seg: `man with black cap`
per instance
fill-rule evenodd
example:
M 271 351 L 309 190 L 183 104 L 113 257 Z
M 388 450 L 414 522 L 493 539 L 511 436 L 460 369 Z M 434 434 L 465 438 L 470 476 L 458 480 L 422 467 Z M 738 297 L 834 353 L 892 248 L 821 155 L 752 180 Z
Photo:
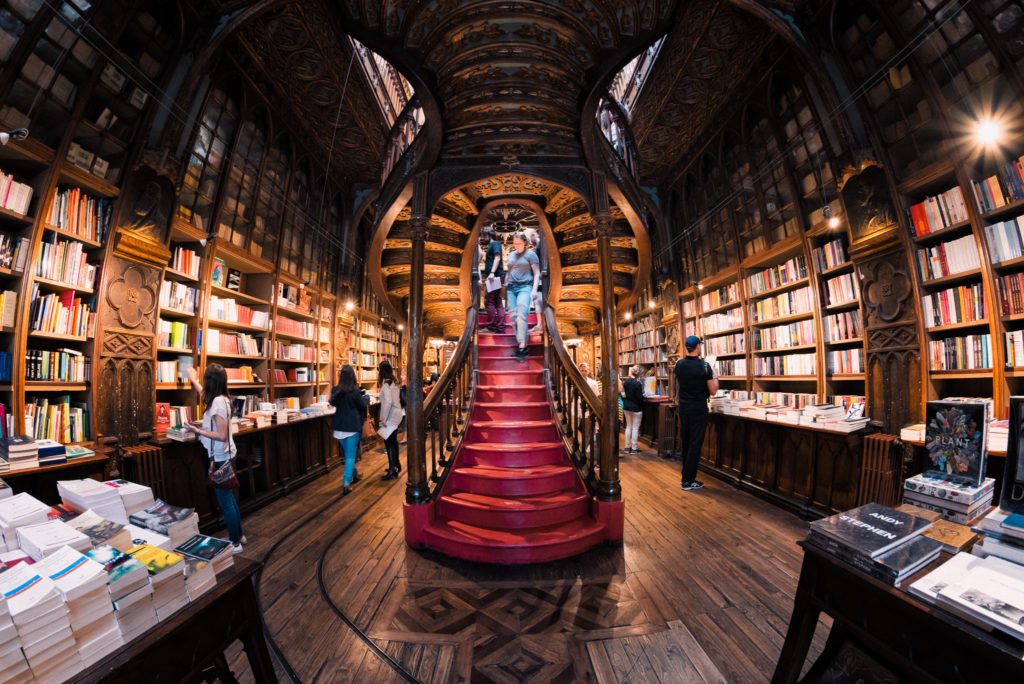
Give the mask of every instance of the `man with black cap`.
M 678 395 L 678 411 L 681 424 L 681 445 L 684 450 L 682 472 L 682 489 L 686 492 L 703 488 L 703 483 L 696 480 L 697 470 L 707 422 L 708 410 L 708 398 L 718 391 L 718 381 L 711 365 L 701 358 L 701 346 L 703 342 L 699 337 L 690 334 L 685 341 L 686 355 L 678 361 L 675 367 L 676 384 Z

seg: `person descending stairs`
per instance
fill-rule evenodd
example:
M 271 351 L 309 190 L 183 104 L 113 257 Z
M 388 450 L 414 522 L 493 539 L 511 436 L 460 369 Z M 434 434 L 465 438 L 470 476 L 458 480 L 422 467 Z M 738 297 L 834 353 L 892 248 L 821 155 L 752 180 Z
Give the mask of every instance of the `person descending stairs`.
M 518 355 L 510 317 L 506 317 L 504 333 L 480 332 L 478 336 L 479 378 L 466 434 L 438 498 L 435 517 L 422 532 L 422 543 L 430 548 L 455 557 L 482 562 L 519 564 L 549 561 L 577 555 L 605 541 L 606 527 L 594 517 L 591 498 L 563 443 L 548 401 L 544 381 L 544 358 L 541 337 L 537 333 L 530 336 L 526 355 Z M 536 314 L 530 314 L 530 326 L 536 325 Z

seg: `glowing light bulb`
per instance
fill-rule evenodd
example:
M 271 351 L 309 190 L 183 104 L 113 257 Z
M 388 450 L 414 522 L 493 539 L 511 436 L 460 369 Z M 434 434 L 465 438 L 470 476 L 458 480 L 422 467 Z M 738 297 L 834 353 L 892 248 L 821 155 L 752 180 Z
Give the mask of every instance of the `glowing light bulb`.
M 974 128 L 974 136 L 979 145 L 986 147 L 991 147 L 999 144 L 1003 138 L 1005 130 L 1002 122 L 992 118 L 985 118 L 976 122 Z
M 703 284 L 698 283 L 697 288 L 699 290 L 704 290 L 705 288 Z
M 651 309 L 655 309 L 656 307 L 656 303 L 654 300 L 650 300 L 648 304 L 648 307 Z
M 627 311 L 624 316 L 625 320 L 629 321 L 630 320 L 632 319 L 632 313 L 628 311 Z
M 833 216 L 828 219 L 828 227 L 832 229 L 838 228 L 841 224 L 840 218 L 836 216 Z
M 399 324 L 397 327 L 397 330 L 401 332 L 402 331 L 404 331 L 404 326 L 403 324 Z
M 353 301 L 347 301 L 345 305 L 345 310 L 348 311 L 353 311 L 355 307 L 355 305 Z

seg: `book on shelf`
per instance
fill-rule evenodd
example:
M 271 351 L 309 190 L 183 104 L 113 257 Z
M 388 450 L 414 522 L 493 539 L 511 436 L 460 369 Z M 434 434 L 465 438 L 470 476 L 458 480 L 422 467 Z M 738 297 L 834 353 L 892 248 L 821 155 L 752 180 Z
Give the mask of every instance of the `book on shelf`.
M 78 350 L 65 348 L 57 351 L 48 351 L 41 349 L 25 349 L 25 379 L 34 382 L 90 382 L 92 370 L 92 362 Z
M 175 281 L 165 280 L 161 285 L 159 299 L 160 307 L 192 314 L 196 312 L 199 299 L 199 289 Z
M 1000 507 L 1011 514 L 1024 513 L 1024 456 L 1022 452 L 1024 436 L 1024 397 L 1016 396 L 1010 398 L 1008 415 L 1009 429 L 1008 443 L 1001 486 Z
M 748 291 L 752 296 L 807 278 L 808 274 L 805 259 L 801 256 L 796 256 L 778 265 L 767 268 L 747 276 Z
M 240 291 L 242 278 L 241 272 L 236 269 L 228 268 L 226 280 L 226 288 L 235 291 Z
M 1024 272 L 1000 276 L 998 280 L 999 293 L 1000 297 L 1000 308 L 1002 315 L 1011 315 L 1024 313 L 1024 296 L 1021 295 L 1024 290 Z
M 701 304 L 702 310 L 710 310 L 739 301 L 739 284 L 735 282 L 706 292 L 701 297 Z M 693 300 L 686 300 L 683 305 L 684 315 L 688 317 L 693 317 L 697 314 Z
M 229 333 L 214 329 L 208 329 L 205 342 L 206 352 L 215 353 L 232 354 L 252 356 L 263 356 L 263 338 L 243 333 Z
M 839 342 L 847 340 L 856 339 L 861 336 L 861 322 L 859 312 L 853 311 L 846 311 L 824 317 L 823 321 L 823 325 L 826 335 L 826 340 L 830 342 Z
M 213 260 L 213 269 L 211 273 L 211 280 L 213 284 L 219 287 L 225 287 L 227 282 L 227 265 L 224 259 L 216 256 Z
M 991 412 L 991 405 L 985 402 L 973 401 L 931 401 L 927 403 L 925 445 L 931 464 L 928 472 L 977 487 L 983 485 L 987 452 L 987 427 Z
M 96 283 L 98 267 L 90 262 L 82 244 L 78 241 L 56 238 L 51 241 L 44 238 L 40 247 L 39 257 L 36 263 L 35 276 L 68 285 L 91 290 Z
M 969 216 L 960 185 L 954 187 L 935 196 L 929 197 L 923 201 L 909 206 L 909 212 L 915 236 L 920 237 L 969 220 Z
M 960 238 L 929 247 L 919 248 L 916 252 L 917 263 L 922 280 L 928 281 L 980 268 L 980 260 L 976 244 L 973 235 L 967 235 Z
M 222 322 L 247 325 L 266 330 L 269 326 L 269 314 L 237 303 L 235 299 L 211 296 L 208 306 L 208 315 L 210 320 Z
M 1024 256 L 1024 215 L 985 225 L 985 230 L 990 258 L 993 263 L 997 264 Z
M 17 272 L 23 271 L 26 261 L 30 241 L 25 237 L 16 237 L 4 232 L 0 231 L 0 268 L 6 269 Z
M 84 299 L 71 290 L 41 295 L 37 283 L 33 283 L 28 323 L 31 331 L 52 334 L 86 337 L 94 334 L 96 321 L 94 298 Z
M 0 207 L 21 215 L 28 215 L 34 190 L 32 186 L 26 183 L 19 182 L 15 177 L 0 170 Z
M 186 274 L 198 280 L 202 261 L 198 252 L 184 247 L 180 245 L 174 245 L 170 266 L 173 270 Z
M 1024 199 L 1024 155 L 1016 159 L 1012 159 L 1002 164 L 993 175 L 978 181 L 972 181 L 972 185 L 978 205 L 982 213 L 986 213 Z
M 812 261 L 816 272 L 826 271 L 837 267 L 848 262 L 845 246 L 842 239 L 834 239 L 812 250 Z
M 826 353 L 826 360 L 828 372 L 832 374 L 859 374 L 864 372 L 863 357 L 862 349 L 856 348 L 851 349 L 833 350 Z
M 188 349 L 190 342 L 190 326 L 182 321 L 173 321 L 160 318 L 158 326 L 158 344 L 162 347 L 181 349 Z M 218 331 L 210 331 L 211 334 Z
M 976 283 L 952 288 L 929 294 L 922 299 L 923 316 L 926 327 L 930 327 L 977 321 L 985 319 L 988 315 L 982 283 Z
M 757 329 L 757 334 L 754 338 L 755 350 L 781 350 L 789 347 L 815 345 L 815 328 L 813 320 L 804 320 L 783 325 Z
M 103 242 L 108 234 L 113 214 L 113 202 L 106 198 L 98 198 L 90 196 L 77 187 L 58 187 L 55 192 L 47 219 L 47 223 L 64 231 L 97 242 Z
M 981 334 L 951 337 L 927 342 L 930 361 L 930 369 L 934 371 L 955 370 L 990 370 L 993 366 L 991 342 L 991 335 L 987 334 Z
M 26 397 L 25 410 L 25 429 L 37 439 L 50 439 L 67 444 L 89 440 L 90 431 L 90 415 L 86 402 L 72 401 L 70 395 L 65 394 L 57 396 Z
M 814 300 L 812 291 L 810 287 L 806 287 L 787 292 L 774 296 L 756 300 L 753 304 L 753 310 L 756 321 L 768 321 L 772 319 L 797 315 L 812 312 L 814 305 Z
M 857 300 L 860 296 L 858 280 L 854 274 L 850 273 L 845 273 L 829 279 L 824 282 L 825 302 L 825 306 L 835 306 Z

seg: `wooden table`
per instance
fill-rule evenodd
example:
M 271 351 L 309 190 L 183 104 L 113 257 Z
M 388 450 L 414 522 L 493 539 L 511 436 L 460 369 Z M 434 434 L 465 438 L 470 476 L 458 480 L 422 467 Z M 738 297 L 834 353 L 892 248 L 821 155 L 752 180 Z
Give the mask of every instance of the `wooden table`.
M 265 639 L 253 580 L 260 567 L 260 563 L 236 557 L 232 569 L 218 576 L 216 587 L 199 599 L 74 678 L 72 682 L 91 683 L 183 682 L 195 680 L 200 672 L 222 658 L 225 649 L 237 639 L 241 640 L 256 682 L 260 683 L 277 681 Z
M 998 632 L 986 632 L 902 589 L 890 586 L 863 573 L 809 544 L 800 542 L 804 550 L 804 559 L 788 631 L 772 682 L 778 684 L 796 682 L 801 671 L 821 612 L 830 615 L 834 621 L 825 649 L 812 670 L 824 669 L 845 641 L 849 641 L 893 672 L 909 681 L 938 682 L 1024 682 L 1024 644 Z M 905 588 L 949 557 L 943 553 L 941 558 L 903 583 Z

